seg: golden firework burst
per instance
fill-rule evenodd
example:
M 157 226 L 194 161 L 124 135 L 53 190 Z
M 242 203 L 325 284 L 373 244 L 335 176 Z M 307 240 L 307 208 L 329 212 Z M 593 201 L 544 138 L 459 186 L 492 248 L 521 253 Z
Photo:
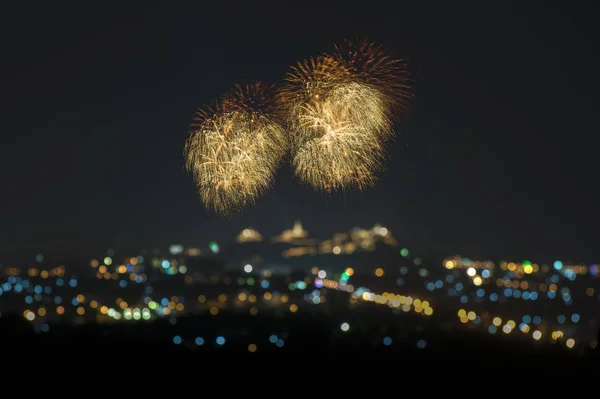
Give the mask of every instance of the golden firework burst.
M 285 81 L 278 94 L 278 101 L 289 130 L 293 164 L 300 179 L 318 189 L 328 192 L 357 188 L 362 190 L 374 184 L 377 174 L 382 168 L 382 162 L 385 156 L 385 143 L 392 137 L 395 112 L 406 110 L 408 101 L 412 94 L 408 71 L 405 60 L 391 58 L 380 46 L 365 42 L 354 43 L 346 42 L 335 47 L 334 52 L 299 62 L 286 76 Z
M 184 151 L 187 169 L 193 174 L 201 200 L 205 206 L 221 214 L 230 214 L 254 203 L 258 197 L 266 192 L 272 182 L 274 174 L 279 165 L 286 150 L 285 132 L 274 116 L 272 98 L 273 86 L 266 86 L 258 82 L 234 88 L 213 105 L 200 109 L 192 125 L 193 129 L 186 143 Z

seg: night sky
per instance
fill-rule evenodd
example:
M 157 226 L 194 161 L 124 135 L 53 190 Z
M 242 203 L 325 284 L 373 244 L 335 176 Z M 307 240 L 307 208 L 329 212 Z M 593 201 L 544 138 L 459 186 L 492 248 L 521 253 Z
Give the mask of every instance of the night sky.
M 301 218 L 310 234 L 323 237 L 356 226 L 369 227 L 378 222 L 388 226 L 401 243 L 421 253 L 461 254 L 475 258 L 592 261 L 600 257 L 598 195 L 597 94 L 599 90 L 593 28 L 597 21 L 591 8 L 560 10 L 500 2 L 474 7 L 447 2 L 443 7 L 416 5 L 416 0 L 383 7 L 373 2 L 349 3 L 339 8 L 291 2 L 274 6 L 238 5 L 230 1 L 210 6 L 203 2 L 123 2 L 113 8 L 105 3 L 80 2 L 62 6 L 55 2 L 30 3 L 0 12 L 2 57 L 0 64 L 0 184 L 0 253 L 6 260 L 53 252 L 75 257 L 101 256 L 108 247 L 134 254 L 140 249 L 175 244 L 205 246 L 209 240 L 227 241 L 248 225 L 267 235 L 274 235 Z M 390 47 L 400 55 L 410 57 L 418 75 L 413 109 L 390 148 L 387 169 L 375 187 L 363 193 L 328 197 L 300 184 L 287 165 L 282 168 L 271 191 L 252 208 L 227 220 L 204 209 L 197 196 L 192 178 L 184 169 L 183 147 L 195 109 L 243 80 L 280 81 L 289 66 L 302 59 L 330 49 L 333 43 L 346 39 L 365 38 Z

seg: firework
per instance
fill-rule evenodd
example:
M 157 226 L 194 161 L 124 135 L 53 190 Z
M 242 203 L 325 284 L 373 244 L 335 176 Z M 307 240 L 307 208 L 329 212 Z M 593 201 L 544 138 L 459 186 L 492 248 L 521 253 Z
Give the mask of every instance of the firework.
M 273 115 L 272 100 L 272 86 L 265 86 L 259 83 L 237 86 L 213 105 L 199 110 L 192 126 L 193 129 L 185 145 L 186 168 L 193 174 L 201 200 L 205 206 L 221 214 L 228 214 L 238 211 L 251 204 L 268 189 L 285 152 L 285 132 Z
M 405 110 L 411 93 L 405 61 L 390 58 L 382 48 L 366 42 L 361 42 L 355 45 L 347 41 L 344 45 L 336 46 L 334 52 L 300 62 L 287 74 L 285 82 L 277 96 L 289 131 L 293 166 L 300 179 L 318 189 L 328 192 L 353 188 L 363 189 L 373 185 L 380 170 L 385 156 L 385 144 L 392 135 L 392 126 L 397 111 Z

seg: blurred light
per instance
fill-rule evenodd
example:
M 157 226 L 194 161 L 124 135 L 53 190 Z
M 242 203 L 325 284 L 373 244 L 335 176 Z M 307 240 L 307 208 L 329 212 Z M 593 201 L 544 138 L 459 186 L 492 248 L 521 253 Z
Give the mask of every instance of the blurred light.
M 342 331 L 346 332 L 348 331 L 350 327 L 348 323 L 347 322 L 343 322 L 345 323 L 342 323 L 340 327 Z
M 216 339 L 216 343 L 219 345 L 224 345 L 226 341 L 224 337 L 222 336 L 218 336 Z
M 182 338 L 178 335 L 177 335 L 173 337 L 173 343 L 177 345 L 181 344 L 182 340 Z
M 252 265 L 248 264 L 246 264 L 243 269 L 247 273 L 251 273 L 253 269 Z

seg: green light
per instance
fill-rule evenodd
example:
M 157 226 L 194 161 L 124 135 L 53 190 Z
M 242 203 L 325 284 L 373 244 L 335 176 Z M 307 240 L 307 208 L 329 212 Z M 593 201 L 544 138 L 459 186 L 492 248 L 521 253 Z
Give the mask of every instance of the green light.
M 247 285 L 252 286 L 256 283 L 255 282 L 254 278 L 251 277 L 247 279 Z
M 350 276 L 345 272 L 343 272 L 341 278 L 341 279 L 346 280 L 348 280 Z
M 528 260 L 524 260 L 522 263 L 523 266 L 531 266 L 532 264 L 532 262 Z
M 209 244 L 209 249 L 215 254 L 219 252 L 219 248 L 218 244 L 214 241 L 211 241 Z
M 408 249 L 404 248 L 402 248 L 400 252 L 403 257 L 408 257 L 409 253 Z

